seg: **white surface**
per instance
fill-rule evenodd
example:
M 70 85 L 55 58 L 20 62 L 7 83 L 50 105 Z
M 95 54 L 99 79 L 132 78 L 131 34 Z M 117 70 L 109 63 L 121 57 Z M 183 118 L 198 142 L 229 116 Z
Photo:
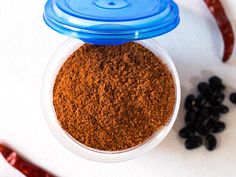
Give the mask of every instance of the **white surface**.
M 9 0 L 1 2 L 0 11 L 0 79 L 1 83 L 0 88 L 0 139 L 6 142 L 16 149 L 22 154 L 36 163 L 50 170 L 60 177 L 75 177 L 79 176 L 88 177 L 128 177 L 132 176 L 139 177 L 167 177 L 171 176 L 180 177 L 200 177 L 204 176 L 211 177 L 220 177 L 224 176 L 231 177 L 236 177 L 236 116 L 236 107 L 231 104 L 227 101 L 226 104 L 232 108 L 230 113 L 223 118 L 227 125 L 226 131 L 218 135 L 219 144 L 217 150 L 210 152 L 206 151 L 204 147 L 193 151 L 186 151 L 183 146 L 183 142 L 178 138 L 177 133 L 180 128 L 183 124 L 183 117 L 184 113 L 182 108 L 175 125 L 173 129 L 161 145 L 151 152 L 131 161 L 115 164 L 105 164 L 88 161 L 73 154 L 60 145 L 52 135 L 47 127 L 42 113 L 40 101 L 40 93 L 42 76 L 49 59 L 52 54 L 57 48 L 66 38 L 46 27 L 42 19 L 44 0 L 33 1 L 23 0 L 20 1 Z M 212 74 L 216 74 L 222 77 L 228 87 L 227 92 L 236 90 L 236 52 L 228 64 L 222 64 L 219 58 L 222 52 L 222 44 L 220 36 L 212 17 L 211 17 L 202 0 L 175 0 L 179 3 L 181 10 L 181 25 L 174 31 L 157 39 L 167 50 L 174 60 L 180 75 L 183 92 L 183 97 L 193 89 L 198 81 L 203 80 Z M 222 0 L 234 24 L 234 29 L 236 32 L 236 4 L 235 0 Z M 8 172 L 10 166 L 5 166 L 0 157 L 1 164 L 0 171 L 0 177 L 21 177 L 12 171 Z

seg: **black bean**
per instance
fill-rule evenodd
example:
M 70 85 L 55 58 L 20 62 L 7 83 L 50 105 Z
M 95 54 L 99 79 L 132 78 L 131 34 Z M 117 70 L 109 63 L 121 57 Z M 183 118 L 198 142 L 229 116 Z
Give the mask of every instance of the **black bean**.
M 196 99 L 196 107 L 200 108 L 206 105 L 207 101 L 206 97 L 203 95 L 199 95 Z
M 209 98 L 209 103 L 214 106 L 218 105 L 222 103 L 225 97 L 225 96 L 222 92 L 218 92 L 220 93 L 217 93 L 214 95 L 210 97 Z
M 194 110 L 190 110 L 186 113 L 185 117 L 185 121 L 186 125 L 192 125 L 196 122 L 197 118 L 197 114 Z
M 195 125 L 196 131 L 197 133 L 201 135 L 205 135 L 209 132 L 205 130 L 205 128 L 200 124 L 202 123 L 198 123 Z
M 209 83 L 212 84 L 212 83 L 215 84 L 215 83 L 221 85 L 219 84 L 223 84 L 222 83 L 221 77 L 220 79 L 218 76 L 213 76 L 209 78 Z
M 226 126 L 225 127 L 225 123 L 218 121 L 220 122 L 215 122 L 212 128 L 212 132 L 215 133 L 220 133 L 220 132 L 224 131 Z
M 217 145 L 217 141 L 214 135 L 209 134 L 209 135 L 206 136 L 205 141 L 205 145 L 208 150 L 211 151 L 215 149 Z
M 204 95 L 207 96 L 212 94 L 212 89 L 208 83 L 202 82 L 200 84 L 199 82 L 198 88 L 199 92 Z
M 211 112 L 210 117 L 210 119 L 216 122 L 217 121 L 219 121 L 220 117 L 221 116 L 217 113 L 213 114 Z
M 199 120 L 201 121 L 202 120 L 208 119 L 210 116 L 210 110 L 206 107 L 199 109 L 197 113 L 198 119 Z
M 204 126 L 207 131 L 208 132 L 212 131 L 213 127 L 214 126 L 216 121 L 212 120 L 214 119 L 211 119 L 207 120 L 207 121 Z
M 227 106 L 220 104 L 221 105 L 214 106 L 213 109 L 214 109 L 219 113 L 220 113 L 224 114 L 229 112 L 229 108 Z
M 220 92 L 214 96 L 216 100 L 214 100 L 218 103 L 222 103 L 225 97 L 224 93 L 222 92 Z
M 209 133 L 211 130 L 212 126 L 213 125 L 209 123 L 209 120 L 205 120 L 201 122 L 198 122 L 195 124 L 195 128 L 198 134 L 199 133 L 201 135 L 205 135 Z
M 190 149 L 189 150 L 197 148 L 201 146 L 203 142 L 202 138 L 199 136 L 193 136 L 189 138 L 185 141 L 185 145 L 186 149 Z
M 192 95 L 188 95 L 185 100 L 185 107 L 187 110 L 191 109 L 195 107 L 196 101 L 195 96 L 191 94 Z
M 224 85 L 223 87 L 222 81 L 219 77 L 215 76 L 214 76 L 210 78 L 209 81 L 211 87 L 214 92 L 218 92 L 224 90 Z
M 230 96 L 230 101 L 235 104 L 236 104 L 236 93 L 232 93 Z
M 213 115 L 219 115 L 219 111 L 213 106 L 209 106 L 207 107 L 210 111 L 210 114 Z
M 194 135 L 195 133 L 194 127 L 189 126 L 182 128 L 179 132 L 179 136 L 182 138 L 188 138 Z

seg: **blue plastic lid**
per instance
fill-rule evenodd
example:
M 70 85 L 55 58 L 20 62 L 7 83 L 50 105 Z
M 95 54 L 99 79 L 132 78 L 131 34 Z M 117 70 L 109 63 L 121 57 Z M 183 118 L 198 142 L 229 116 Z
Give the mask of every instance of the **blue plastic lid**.
M 48 26 L 60 33 L 78 38 L 88 43 L 108 45 L 116 44 L 155 37 L 166 33 L 174 29 L 179 23 L 179 10 L 177 5 L 171 0 L 48 0 L 45 6 L 44 19 Z

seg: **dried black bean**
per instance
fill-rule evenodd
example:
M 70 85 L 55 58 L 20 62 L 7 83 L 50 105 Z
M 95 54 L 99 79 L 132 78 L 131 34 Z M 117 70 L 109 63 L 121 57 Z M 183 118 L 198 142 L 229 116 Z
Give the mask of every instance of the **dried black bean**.
M 189 150 L 197 148 L 201 146 L 203 142 L 202 138 L 199 136 L 193 136 L 189 138 L 185 141 L 185 145 L 186 149 L 190 149 Z
M 222 103 L 225 97 L 225 96 L 222 92 L 218 92 L 220 93 L 217 93 L 209 98 L 209 103 L 214 106 L 218 105 Z
M 196 127 L 196 132 L 201 135 L 205 135 L 210 132 L 205 130 L 205 128 L 200 124 L 202 123 L 197 123 L 195 127 Z
M 221 105 L 214 106 L 214 108 L 212 109 L 214 109 L 219 113 L 220 113 L 224 114 L 229 112 L 229 108 L 227 106 L 220 104 Z
M 214 135 L 212 135 L 210 134 L 206 136 L 205 141 L 205 145 L 207 149 L 211 151 L 215 149 L 217 145 L 217 141 Z
M 199 109 L 197 113 L 198 119 L 199 121 L 207 119 L 210 117 L 210 110 L 206 107 Z
M 214 124 L 215 126 L 215 121 L 213 119 L 209 119 L 209 121 L 208 119 L 204 126 L 205 128 L 206 130 L 207 128 L 207 132 L 210 132 L 213 128 Z
M 220 92 L 214 96 L 216 100 L 215 101 L 219 102 L 217 103 L 222 103 L 225 97 L 225 96 L 223 92 Z
M 216 87 L 212 88 L 213 93 L 217 93 L 221 92 L 225 90 L 225 86 L 223 84 L 221 85 L 220 85 Z M 211 87 L 212 87 L 212 86 L 211 85 Z
M 197 118 L 197 114 L 194 110 L 190 110 L 186 113 L 185 117 L 185 121 L 186 125 L 192 125 L 196 122 Z
M 196 99 L 196 107 L 200 108 L 206 105 L 207 101 L 206 97 L 203 95 L 199 95 Z
M 236 93 L 232 93 L 230 96 L 230 101 L 235 104 L 236 104 Z
M 210 119 L 216 122 L 217 121 L 219 121 L 220 117 L 221 116 L 217 113 L 213 114 L 211 112 Z
M 220 79 L 218 76 L 213 76 L 209 78 L 209 83 L 212 84 L 216 84 L 221 85 L 222 83 L 221 77 Z
M 212 128 L 212 132 L 215 133 L 220 133 L 220 132 L 224 131 L 226 126 L 225 127 L 225 123 L 218 121 L 220 122 L 215 122 Z
M 201 135 L 205 135 L 209 133 L 211 131 L 212 125 L 213 124 L 209 124 L 209 120 L 205 120 L 201 122 L 197 122 L 195 125 L 195 128 L 198 134 L 199 133 Z
M 207 107 L 210 111 L 210 115 L 219 115 L 219 111 L 213 106 L 209 106 Z
M 200 84 L 199 82 L 198 88 L 199 92 L 206 96 L 208 96 L 212 94 L 212 88 L 211 87 L 208 83 L 202 82 Z
M 189 126 L 182 128 L 179 132 L 179 136 L 182 138 L 188 138 L 194 135 L 195 133 L 194 127 Z
M 224 90 L 224 85 L 223 87 L 222 81 L 219 77 L 215 76 L 214 76 L 210 78 L 209 81 L 211 87 L 213 91 L 214 92 L 218 92 Z
M 191 109 L 195 107 L 196 101 L 195 96 L 191 94 L 192 95 L 188 95 L 185 100 L 185 107 L 187 110 Z

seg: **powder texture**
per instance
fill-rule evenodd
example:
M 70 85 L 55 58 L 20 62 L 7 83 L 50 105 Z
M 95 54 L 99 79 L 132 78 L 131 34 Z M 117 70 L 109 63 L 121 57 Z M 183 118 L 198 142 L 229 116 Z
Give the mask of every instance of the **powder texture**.
M 86 44 L 81 47 L 70 56 L 63 65 L 56 78 L 53 93 L 53 101 L 56 114 L 59 121 L 63 129 L 79 142 L 89 147 L 101 150 L 110 151 L 115 151 L 127 149 L 138 145 L 144 142 L 148 139 L 159 129 L 168 123 L 173 111 L 175 103 L 175 88 L 172 75 L 166 65 L 162 63 L 160 59 L 147 49 L 136 43 L 126 43 L 126 44 L 114 46 L 99 46 Z

